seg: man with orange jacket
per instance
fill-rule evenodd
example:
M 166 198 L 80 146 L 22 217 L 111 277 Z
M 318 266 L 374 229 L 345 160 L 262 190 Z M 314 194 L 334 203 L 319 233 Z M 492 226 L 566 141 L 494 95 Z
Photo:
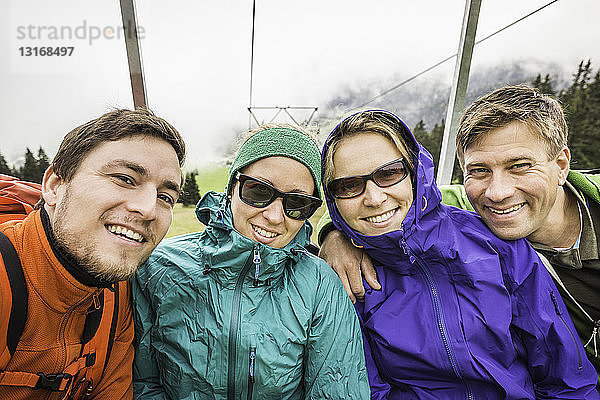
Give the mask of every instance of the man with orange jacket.
M 185 155 L 185 146 L 178 132 L 167 122 L 144 109 L 133 110 L 115 110 L 76 128 L 65 136 L 51 165 L 43 175 L 42 198 L 36 207 L 24 220 L 11 221 L 0 225 L 0 235 L 9 240 L 20 262 L 26 289 L 25 311 L 14 319 L 14 306 L 23 308 L 10 285 L 15 283 L 4 268 L 8 257 L 3 250 L 0 268 L 0 399 L 132 399 L 133 328 L 129 288 L 126 281 L 148 257 L 166 233 L 171 223 L 173 207 L 178 198 L 181 185 L 181 169 Z M 6 344 L 15 333 L 13 326 L 20 322 L 23 328 L 12 352 Z

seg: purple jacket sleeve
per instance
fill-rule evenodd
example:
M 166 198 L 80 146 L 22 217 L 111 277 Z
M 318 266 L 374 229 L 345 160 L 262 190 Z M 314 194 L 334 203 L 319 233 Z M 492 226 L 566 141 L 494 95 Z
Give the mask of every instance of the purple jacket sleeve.
M 535 386 L 536 398 L 545 399 L 600 399 L 596 390 L 597 374 L 587 357 L 565 306 L 551 277 L 536 253 L 524 239 L 511 243 L 508 255 L 503 255 L 505 268 L 505 277 L 512 301 L 512 329 L 515 336 L 515 346 L 527 360 L 527 364 Z

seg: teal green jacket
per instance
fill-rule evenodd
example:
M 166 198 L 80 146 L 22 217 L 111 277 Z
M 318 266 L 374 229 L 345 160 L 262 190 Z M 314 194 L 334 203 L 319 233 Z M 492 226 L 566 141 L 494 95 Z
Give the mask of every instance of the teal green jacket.
M 334 271 L 323 261 L 305 251 L 303 247 L 309 241 L 311 228 L 307 223 L 284 249 L 276 249 L 255 242 L 241 235 L 233 229 L 231 212 L 224 195 L 210 192 L 199 202 L 196 211 L 199 220 L 207 226 L 204 231 L 168 239 L 159 246 L 138 272 L 132 284 L 134 301 L 136 344 L 134 367 L 134 399 L 368 399 L 370 395 L 365 365 L 360 327 L 354 308 Z

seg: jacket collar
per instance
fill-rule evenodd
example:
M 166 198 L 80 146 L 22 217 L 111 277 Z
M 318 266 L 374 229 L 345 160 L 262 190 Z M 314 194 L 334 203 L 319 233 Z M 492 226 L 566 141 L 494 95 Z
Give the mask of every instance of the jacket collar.
M 20 240 L 23 247 L 23 256 L 21 261 L 28 280 L 34 289 L 47 305 L 60 313 L 64 313 L 76 305 L 81 305 L 85 311 L 91 300 L 91 295 L 102 289 L 96 287 L 85 285 L 69 272 L 55 255 L 43 225 L 40 210 L 31 213 L 21 224 Z
M 245 279 L 253 280 L 257 278 L 259 284 L 263 284 L 277 278 L 283 274 L 287 266 L 294 264 L 307 252 L 304 247 L 309 241 L 312 229 L 309 223 L 305 223 L 291 242 L 282 249 L 274 248 L 256 242 L 242 235 L 233 228 L 233 220 L 229 201 L 224 193 L 216 193 L 211 191 L 205 194 L 196 207 L 196 215 L 200 222 L 207 226 L 199 238 L 199 251 L 201 255 L 201 262 L 205 271 L 220 270 L 219 277 L 230 282 L 236 281 L 241 271 L 248 262 L 252 263 L 250 272 Z
M 584 198 L 570 182 L 566 180 L 564 189 L 575 197 L 579 206 L 582 226 L 578 248 L 572 247 L 569 249 L 558 250 L 539 243 L 531 242 L 533 248 L 541 252 L 550 260 L 553 265 L 557 265 L 563 268 L 572 269 L 582 269 L 582 260 L 596 260 L 599 258 L 597 241 L 592 216 Z

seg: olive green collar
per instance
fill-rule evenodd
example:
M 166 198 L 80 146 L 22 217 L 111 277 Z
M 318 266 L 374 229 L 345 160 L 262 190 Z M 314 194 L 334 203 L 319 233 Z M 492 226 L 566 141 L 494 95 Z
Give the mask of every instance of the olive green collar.
M 593 221 L 585 200 L 582 195 L 571 183 L 567 181 L 564 186 L 565 190 L 575 197 L 581 211 L 580 215 L 582 220 L 581 234 L 578 248 L 571 247 L 570 249 L 558 250 L 539 243 L 531 242 L 533 247 L 548 257 L 552 264 L 571 269 L 578 269 L 582 268 L 582 261 L 593 260 L 598 259 L 598 246 Z

